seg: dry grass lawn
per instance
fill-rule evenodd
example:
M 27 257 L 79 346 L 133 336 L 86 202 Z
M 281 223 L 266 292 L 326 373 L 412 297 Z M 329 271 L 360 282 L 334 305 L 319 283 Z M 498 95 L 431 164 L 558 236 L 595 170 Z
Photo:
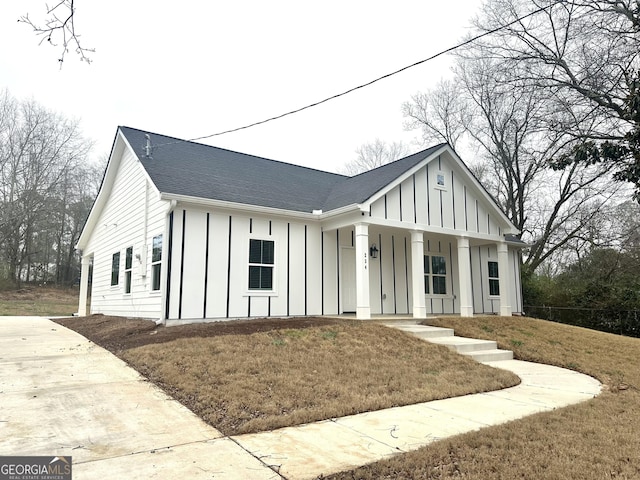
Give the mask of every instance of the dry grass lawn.
M 0 316 L 67 316 L 72 314 L 78 310 L 78 290 L 73 288 L 54 288 L 46 287 L 28 286 L 17 290 L 8 290 L 0 291 Z
M 597 378 L 606 385 L 605 391 L 594 399 L 584 403 L 528 417 L 524 419 L 452 438 L 415 451 L 357 469 L 328 477 L 332 479 L 530 479 L 570 479 L 591 480 L 640 478 L 640 343 L 640 339 L 628 338 L 545 321 L 518 317 L 484 317 L 465 319 L 452 317 L 427 321 L 432 325 L 454 328 L 457 335 L 496 340 L 501 348 L 512 349 L 518 359 L 547 363 L 581 371 Z
M 519 379 L 509 372 L 495 370 L 454 353 L 443 347 L 430 344 L 402 332 L 376 324 L 356 322 L 342 322 L 334 325 L 253 333 L 249 335 L 228 335 L 203 338 L 183 338 L 160 344 L 152 344 L 124 350 L 119 353 L 127 362 L 226 435 L 255 432 L 368 411 L 501 388 L 519 383 Z

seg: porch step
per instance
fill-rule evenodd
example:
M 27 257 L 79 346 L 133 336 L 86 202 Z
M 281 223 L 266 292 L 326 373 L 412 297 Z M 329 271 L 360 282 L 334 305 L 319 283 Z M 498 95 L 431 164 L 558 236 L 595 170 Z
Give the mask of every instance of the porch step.
M 467 353 L 485 350 L 493 350 L 497 349 L 497 343 L 494 341 L 481 340 L 462 337 L 453 336 L 429 339 L 431 342 L 446 346 L 446 347 L 459 353 Z
M 410 322 L 383 322 L 386 326 L 401 330 L 427 341 L 444 346 L 461 354 L 468 356 L 481 363 L 513 359 L 513 351 L 498 349 L 495 341 L 468 338 L 455 336 L 453 329 L 420 325 Z
M 454 336 L 454 330 L 449 328 L 434 327 L 430 326 L 410 325 L 399 325 L 394 327 L 410 333 L 411 333 L 415 336 L 425 339 L 448 337 Z
M 482 363 L 496 361 L 509 360 L 513 360 L 513 352 L 508 350 L 493 349 L 491 350 L 484 350 L 472 352 L 465 352 L 462 354 L 469 356 L 478 362 Z

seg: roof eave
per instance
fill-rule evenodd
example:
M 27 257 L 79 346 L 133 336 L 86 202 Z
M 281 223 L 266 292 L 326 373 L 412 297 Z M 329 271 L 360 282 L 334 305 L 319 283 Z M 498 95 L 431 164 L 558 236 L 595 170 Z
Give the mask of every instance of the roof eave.
M 282 217 L 295 218 L 310 220 L 317 220 L 321 218 L 323 214 L 282 209 L 273 207 L 260 206 L 206 198 L 164 192 L 160 192 L 160 200 L 174 201 L 185 204 L 203 207 L 211 207 L 219 209 L 232 210 L 248 212 L 267 215 L 273 215 Z

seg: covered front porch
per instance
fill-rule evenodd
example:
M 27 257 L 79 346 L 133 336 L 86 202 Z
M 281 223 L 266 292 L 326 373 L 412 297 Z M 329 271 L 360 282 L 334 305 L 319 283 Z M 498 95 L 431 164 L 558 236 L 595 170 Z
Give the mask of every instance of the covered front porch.
M 518 257 L 509 251 L 507 242 L 488 238 L 476 237 L 416 229 L 399 228 L 364 221 L 323 232 L 330 237 L 335 237 L 336 252 L 338 309 L 339 315 L 350 315 L 358 319 L 391 320 L 402 317 L 419 321 L 433 315 L 452 314 L 469 317 L 477 313 L 511 315 L 518 296 L 519 281 L 514 282 Z

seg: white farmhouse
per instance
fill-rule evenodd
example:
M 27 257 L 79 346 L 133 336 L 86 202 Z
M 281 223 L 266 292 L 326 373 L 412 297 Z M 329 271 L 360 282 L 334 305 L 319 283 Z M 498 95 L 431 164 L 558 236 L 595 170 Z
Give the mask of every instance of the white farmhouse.
M 92 269 L 90 313 L 151 318 L 170 324 L 251 317 L 278 317 L 353 313 L 361 320 L 379 314 L 400 314 L 423 318 L 431 314 L 497 313 L 503 315 L 522 312 L 520 273 L 520 241 L 515 238 L 517 230 L 448 144 L 441 144 L 357 176 L 348 177 L 119 126 L 101 187 L 77 246 L 83 252 L 79 315 L 86 315 L 90 265 Z

